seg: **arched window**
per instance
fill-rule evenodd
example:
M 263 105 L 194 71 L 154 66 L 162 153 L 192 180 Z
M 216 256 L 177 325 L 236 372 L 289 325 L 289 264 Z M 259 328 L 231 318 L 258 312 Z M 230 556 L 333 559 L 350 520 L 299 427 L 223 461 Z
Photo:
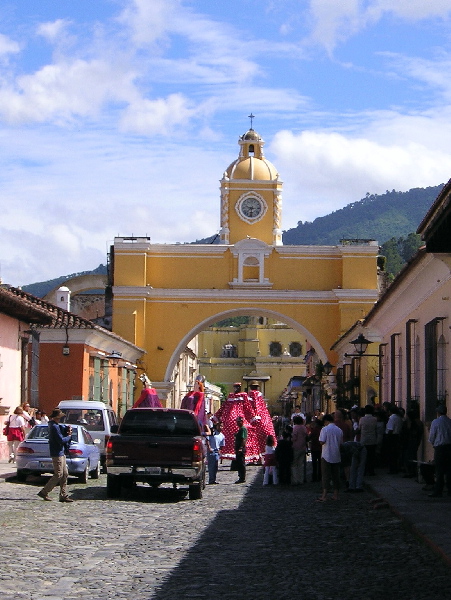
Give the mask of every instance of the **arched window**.
M 277 357 L 281 356 L 282 354 L 282 345 L 278 342 L 271 342 L 269 348 L 270 352 L 270 356 Z

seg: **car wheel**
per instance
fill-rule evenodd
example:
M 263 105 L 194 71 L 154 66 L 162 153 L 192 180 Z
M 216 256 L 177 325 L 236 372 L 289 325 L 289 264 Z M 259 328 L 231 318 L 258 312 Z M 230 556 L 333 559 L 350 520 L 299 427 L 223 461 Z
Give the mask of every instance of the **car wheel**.
M 87 464 L 85 469 L 82 474 L 77 475 L 77 477 L 80 483 L 82 483 L 86 484 L 88 481 L 88 466 Z
M 91 478 L 94 479 L 99 479 L 100 471 L 99 463 L 98 462 L 95 469 L 90 471 L 89 473 Z
M 190 500 L 194 500 L 201 499 L 202 497 L 202 483 L 195 485 L 190 485 L 189 488 L 189 498 Z
M 110 498 L 116 498 L 120 496 L 121 490 L 121 484 L 120 477 L 109 474 L 107 474 L 107 496 Z
M 27 478 L 27 473 L 20 469 L 17 469 L 17 480 L 20 482 L 25 482 Z

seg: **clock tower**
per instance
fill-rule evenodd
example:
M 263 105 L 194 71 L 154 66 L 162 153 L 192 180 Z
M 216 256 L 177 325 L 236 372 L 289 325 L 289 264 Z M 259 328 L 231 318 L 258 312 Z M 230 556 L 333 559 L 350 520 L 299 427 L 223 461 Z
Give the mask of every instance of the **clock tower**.
M 226 170 L 221 181 L 221 226 L 220 235 L 222 244 L 233 245 L 239 241 L 249 237 L 258 239 L 272 246 L 282 245 L 281 215 L 282 201 L 282 182 L 274 165 L 265 158 L 263 152 L 264 142 L 258 133 L 251 127 L 239 140 L 240 150 L 239 157 Z

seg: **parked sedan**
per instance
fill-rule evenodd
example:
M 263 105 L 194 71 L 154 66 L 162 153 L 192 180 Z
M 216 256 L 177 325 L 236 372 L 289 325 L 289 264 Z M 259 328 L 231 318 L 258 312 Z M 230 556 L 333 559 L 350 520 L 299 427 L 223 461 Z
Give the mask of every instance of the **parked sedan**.
M 48 440 L 48 425 L 36 425 L 30 432 L 25 440 L 19 444 L 16 455 L 17 471 L 17 479 L 24 482 L 29 474 L 40 475 L 46 473 L 53 473 L 53 466 L 50 454 Z M 100 471 L 100 452 L 89 432 L 82 425 L 72 425 L 72 438 L 66 454 L 69 475 L 76 476 L 82 484 L 88 482 L 88 474 L 94 479 L 98 479 Z

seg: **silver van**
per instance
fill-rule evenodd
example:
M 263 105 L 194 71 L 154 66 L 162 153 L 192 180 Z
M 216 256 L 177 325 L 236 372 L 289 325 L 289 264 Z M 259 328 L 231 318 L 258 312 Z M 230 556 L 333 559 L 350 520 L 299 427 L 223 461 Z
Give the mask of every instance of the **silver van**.
M 72 424 L 83 425 L 90 433 L 99 449 L 102 469 L 103 473 L 105 471 L 106 449 L 106 444 L 111 434 L 111 428 L 118 423 L 116 415 L 112 408 L 102 402 L 73 400 L 65 400 L 58 403 L 58 408 L 64 412 L 65 416 L 60 422 Z

